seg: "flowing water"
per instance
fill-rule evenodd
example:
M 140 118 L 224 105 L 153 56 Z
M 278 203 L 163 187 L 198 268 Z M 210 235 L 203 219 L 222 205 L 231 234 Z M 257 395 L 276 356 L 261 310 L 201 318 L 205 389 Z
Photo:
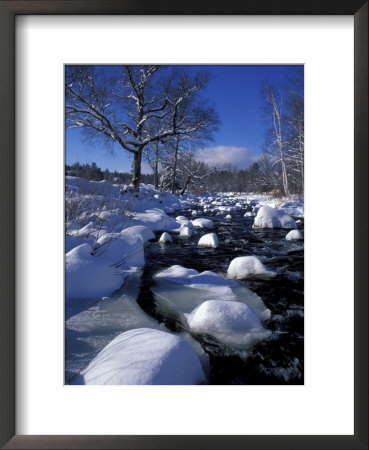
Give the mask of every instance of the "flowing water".
M 171 232 L 173 243 L 165 244 L 150 241 L 145 248 L 146 264 L 142 271 L 129 277 L 121 290 L 108 299 L 77 306 L 75 302 L 66 304 L 66 382 L 84 366 L 112 339 L 118 334 L 133 328 L 144 327 L 156 328 L 180 334 L 192 344 L 207 367 L 209 384 L 304 384 L 304 249 L 302 241 L 285 241 L 288 230 L 274 229 L 252 229 L 254 217 L 244 217 L 245 210 L 251 210 L 252 204 L 240 211 L 231 213 L 233 218 L 202 211 L 198 206 L 198 217 L 210 218 L 214 223 L 213 231 L 218 237 L 220 246 L 215 249 L 198 247 L 197 243 L 201 235 L 206 234 L 210 230 L 201 230 L 193 237 L 184 237 Z M 154 294 L 157 287 L 152 275 L 175 264 L 200 271 L 209 270 L 224 276 L 232 259 L 248 255 L 257 255 L 268 268 L 278 272 L 274 279 L 252 281 L 246 280 L 240 283 L 255 292 L 271 312 L 271 316 L 264 325 L 271 333 L 268 338 L 247 349 L 226 345 L 207 335 L 195 333 L 183 328 L 183 322 L 174 314 L 170 314 L 161 308 Z M 195 218 L 189 212 L 183 211 L 172 216 L 184 215 L 191 219 Z M 303 221 L 297 226 L 303 231 Z M 161 233 L 156 233 L 156 242 Z

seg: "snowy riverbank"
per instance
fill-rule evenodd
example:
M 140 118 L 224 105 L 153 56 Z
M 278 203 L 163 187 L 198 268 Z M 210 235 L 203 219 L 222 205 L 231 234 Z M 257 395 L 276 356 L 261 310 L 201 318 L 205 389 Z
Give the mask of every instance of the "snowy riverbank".
M 134 292 L 140 284 L 141 268 L 145 266 L 145 255 L 144 248 L 148 241 L 157 240 L 165 232 L 170 235 L 159 244 L 163 246 L 172 245 L 169 239 L 187 239 L 195 237 L 202 249 L 207 247 L 216 253 L 224 243 L 212 232 L 212 217 L 231 221 L 233 215 L 242 215 L 253 221 L 255 227 L 279 227 L 286 228 L 284 236 L 292 229 L 297 228 L 296 222 L 303 220 L 304 210 L 303 201 L 294 199 L 272 199 L 267 195 L 216 194 L 199 197 L 190 194 L 180 197 L 161 193 L 149 185 L 144 185 L 138 195 L 127 188 L 105 182 L 93 182 L 72 177 L 66 177 L 66 286 L 67 308 L 70 312 L 67 318 L 67 329 L 69 333 L 89 329 L 88 323 L 97 320 L 101 327 L 109 328 L 114 321 L 114 336 L 122 336 L 119 342 L 126 342 L 125 332 L 142 329 L 145 336 L 148 330 L 158 330 L 163 333 L 174 334 L 162 323 L 158 323 L 146 314 L 136 302 Z M 256 258 L 247 259 L 235 258 L 228 272 L 218 273 L 207 271 L 200 273 L 187 265 L 182 267 L 180 253 L 177 262 L 155 276 L 156 286 L 153 290 L 158 307 L 179 317 L 182 330 L 176 333 L 177 337 L 187 342 L 193 350 L 196 358 L 189 356 L 195 367 L 200 360 L 205 375 L 200 375 L 199 369 L 194 369 L 194 378 L 184 380 L 180 377 L 155 377 L 146 379 L 146 384 L 174 384 L 206 382 L 206 375 L 209 371 L 209 363 L 206 353 L 193 336 L 197 333 L 210 335 L 225 345 L 240 346 L 246 350 L 256 342 L 269 338 L 270 332 L 264 324 L 270 317 L 270 312 L 260 297 L 238 282 L 227 278 L 264 280 L 277 275 Z M 81 354 L 86 353 L 79 364 L 71 367 L 72 372 L 81 374 L 76 382 L 84 383 L 98 378 L 87 375 L 103 356 L 97 356 L 112 339 L 110 332 L 102 334 L 103 338 L 93 341 L 93 350 L 79 349 Z M 157 356 L 151 358 L 151 364 L 159 365 L 164 361 L 178 361 L 175 348 L 188 348 L 177 340 L 169 340 L 162 334 L 157 337 Z M 118 357 L 110 366 L 115 372 L 111 379 L 122 384 L 139 384 L 140 376 L 131 377 L 126 371 L 125 361 Z M 127 293 L 124 303 L 109 311 L 110 304 L 106 302 L 103 316 L 96 318 L 90 307 L 95 302 L 114 297 L 114 292 L 119 292 L 120 297 L 126 289 Z M 144 359 L 144 355 L 127 349 L 125 343 L 122 353 L 130 355 L 130 363 L 144 370 L 149 369 L 137 360 Z M 173 352 L 173 358 L 164 357 L 161 342 L 168 346 L 168 351 Z M 178 211 L 178 217 L 168 217 L 173 211 Z M 109 359 L 114 357 L 109 346 Z M 100 378 L 98 384 L 107 383 Z M 93 362 L 90 355 L 97 357 Z

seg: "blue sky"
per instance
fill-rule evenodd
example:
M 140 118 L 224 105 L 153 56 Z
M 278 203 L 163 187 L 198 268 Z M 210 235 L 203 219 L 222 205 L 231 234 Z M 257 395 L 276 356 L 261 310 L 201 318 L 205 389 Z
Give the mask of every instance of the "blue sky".
M 216 108 L 221 121 L 219 129 L 214 135 L 214 141 L 208 142 L 205 149 L 198 149 L 199 159 L 220 166 L 224 163 L 229 163 L 240 168 L 246 168 L 255 161 L 260 153 L 268 126 L 263 110 L 263 101 L 260 91 L 263 81 L 268 80 L 272 85 L 281 86 L 286 84 L 286 78 L 291 70 L 291 66 L 283 65 L 209 65 L 205 66 L 190 66 L 192 71 L 207 69 L 213 75 L 204 94 Z M 85 142 L 81 130 L 77 129 L 66 130 L 66 164 L 72 164 L 76 162 L 85 163 L 94 162 L 104 170 L 130 171 L 132 159 L 130 154 L 117 145 L 114 149 L 114 155 L 111 154 L 111 148 L 105 148 L 99 143 Z M 144 172 L 150 172 L 143 166 Z

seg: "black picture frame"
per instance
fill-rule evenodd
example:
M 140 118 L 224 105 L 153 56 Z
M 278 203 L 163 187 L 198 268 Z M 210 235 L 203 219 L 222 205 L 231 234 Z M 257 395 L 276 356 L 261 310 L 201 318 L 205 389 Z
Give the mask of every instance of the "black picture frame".
M 368 192 L 368 0 L 189 0 L 184 1 L 160 0 L 10 0 L 0 2 L 0 199 L 4 213 L 0 215 L 0 295 L 0 445 L 7 449 L 49 449 L 53 448 L 76 449 L 108 448 L 113 449 L 331 449 L 368 449 Z M 15 295 L 16 289 L 15 266 L 15 184 L 15 140 L 15 16 L 22 14 L 84 14 L 88 15 L 119 14 L 131 14 L 244 15 L 354 15 L 355 102 L 354 159 L 355 170 L 354 229 L 354 321 L 355 344 L 354 383 L 354 435 L 291 436 L 204 436 L 30 436 L 15 436 Z

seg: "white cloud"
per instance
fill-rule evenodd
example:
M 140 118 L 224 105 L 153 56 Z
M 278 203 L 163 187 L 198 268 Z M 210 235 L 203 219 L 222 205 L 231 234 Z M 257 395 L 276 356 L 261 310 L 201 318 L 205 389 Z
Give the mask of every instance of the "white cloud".
M 215 147 L 209 147 L 202 149 L 196 150 L 196 157 L 211 167 L 215 167 L 220 168 L 225 165 L 230 164 L 234 167 L 242 169 L 246 169 L 253 163 L 258 160 L 259 155 L 256 155 L 246 148 L 244 147 L 222 146 Z

